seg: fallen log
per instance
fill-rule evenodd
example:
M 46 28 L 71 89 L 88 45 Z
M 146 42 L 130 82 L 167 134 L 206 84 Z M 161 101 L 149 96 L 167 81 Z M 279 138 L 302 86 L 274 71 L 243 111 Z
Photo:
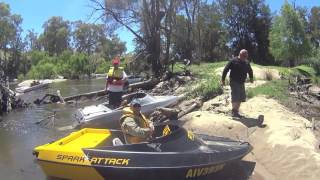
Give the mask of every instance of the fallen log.
M 62 96 L 61 95 L 59 90 L 57 90 L 57 95 L 48 93 L 46 94 L 45 95 L 42 99 L 37 99 L 33 102 L 38 105 L 43 104 L 57 103 L 61 103 L 64 104 L 65 102 Z
M 160 80 L 156 78 L 153 78 L 149 79 L 149 80 L 136 83 L 132 84 L 129 85 L 129 89 L 132 91 L 136 89 L 140 89 L 149 90 L 153 88 L 155 86 L 160 82 Z
M 8 88 L 0 84 L 0 90 L 2 90 L 6 93 L 11 96 L 15 96 L 16 95 L 15 92 Z
M 81 98 L 85 98 L 90 99 L 94 97 L 98 97 L 107 95 L 107 91 L 105 90 L 100 90 L 98 91 L 97 91 L 81 94 L 76 95 L 72 96 L 65 97 L 64 100 L 65 101 L 80 100 Z M 135 90 L 141 88 L 139 89 L 144 89 L 148 90 L 153 88 L 155 85 L 159 83 L 159 80 L 157 79 L 151 79 L 149 80 L 132 84 L 129 85 L 130 92 L 134 91 Z
M 196 109 L 201 107 L 203 102 L 201 101 L 203 100 L 197 100 L 194 102 L 189 106 L 185 109 L 178 112 L 177 109 L 171 108 L 163 108 L 159 109 L 160 115 L 159 113 L 154 114 L 157 116 L 162 115 L 164 115 L 164 117 L 162 117 L 156 120 L 153 121 L 156 123 L 160 123 L 164 122 L 168 120 L 177 120 L 181 118 L 185 115 L 195 110 Z
M 90 99 L 94 97 L 100 96 L 104 96 L 107 95 L 107 91 L 103 90 L 99 90 L 99 91 L 90 92 L 88 93 L 80 94 L 72 96 L 65 97 L 64 100 L 65 101 L 79 100 L 84 97 Z
M 178 115 L 178 119 L 191 112 L 197 108 L 201 107 L 203 102 L 200 100 L 193 103 L 193 104 L 186 109 L 181 111 Z

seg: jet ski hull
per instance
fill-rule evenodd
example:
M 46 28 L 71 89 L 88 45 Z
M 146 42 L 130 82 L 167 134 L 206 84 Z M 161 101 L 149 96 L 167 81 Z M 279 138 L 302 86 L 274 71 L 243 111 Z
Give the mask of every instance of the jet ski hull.
M 117 109 L 113 110 L 109 109 L 103 102 L 103 104 L 95 105 L 88 106 L 78 110 L 74 115 L 75 121 L 74 127 L 78 129 L 85 128 L 101 128 L 120 129 L 120 125 L 119 120 L 122 115 L 122 109 Z M 173 105 L 177 103 L 180 97 L 176 96 L 151 96 L 146 94 L 146 96 L 141 99 L 142 104 L 141 113 L 148 114 L 155 110 L 158 107 L 168 107 Z
M 159 168 L 154 167 L 132 168 L 115 167 L 89 166 L 84 166 L 71 164 L 57 163 L 47 161 L 43 161 L 39 160 L 38 163 L 42 169 L 48 177 L 54 177 L 66 179 L 91 179 L 96 180 L 105 179 L 116 180 L 123 179 L 138 180 L 145 179 L 164 180 L 162 179 L 174 180 L 193 179 L 197 178 L 212 177 L 216 176 L 227 168 L 232 162 L 223 163 L 219 164 L 214 164 L 201 166 L 187 167 L 181 167 Z
M 60 140 L 35 148 L 34 152 L 40 165 L 45 173 L 49 176 L 70 179 L 134 179 L 155 179 L 153 180 L 162 179 L 174 180 L 185 179 L 196 179 L 210 176 L 214 176 L 227 169 L 230 164 L 237 162 L 252 150 L 251 144 L 231 140 L 226 138 L 220 138 L 202 135 L 195 135 L 181 128 L 177 128 L 171 133 L 147 142 L 136 144 L 124 144 L 118 145 L 112 144 L 115 137 L 122 141 L 121 131 L 116 131 L 97 129 L 84 129 L 74 133 Z M 161 127 L 161 133 L 165 127 Z M 203 138 L 200 140 L 196 137 Z

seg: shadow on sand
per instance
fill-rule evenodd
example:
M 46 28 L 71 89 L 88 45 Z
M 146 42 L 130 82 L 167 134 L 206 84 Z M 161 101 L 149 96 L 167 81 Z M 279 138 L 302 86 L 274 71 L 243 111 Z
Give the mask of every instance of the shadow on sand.
M 232 118 L 233 120 L 241 122 L 243 124 L 249 128 L 253 127 L 257 127 L 262 128 L 266 127 L 266 124 L 263 124 L 264 120 L 264 115 L 259 115 L 258 118 L 253 118 L 242 116 L 244 117 L 238 118 L 234 117 Z

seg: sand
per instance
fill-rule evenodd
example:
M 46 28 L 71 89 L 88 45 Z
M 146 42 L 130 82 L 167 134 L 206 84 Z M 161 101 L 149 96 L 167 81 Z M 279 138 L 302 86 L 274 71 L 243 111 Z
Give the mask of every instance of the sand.
M 286 180 L 284 179 L 297 180 L 308 180 L 319 179 L 320 175 L 320 155 L 318 147 L 319 143 L 311 129 L 309 128 L 310 124 L 308 120 L 289 110 L 280 104 L 275 100 L 261 96 L 255 97 L 242 104 L 240 112 L 248 118 L 241 122 L 230 118 L 229 112 L 231 108 L 231 103 L 227 104 L 223 101 L 215 100 L 215 102 L 225 103 L 208 107 L 216 107 L 208 110 L 197 111 L 189 114 L 183 118 L 184 122 L 184 127 L 191 130 L 212 135 L 225 136 L 235 139 L 240 139 L 248 141 L 253 145 L 254 149 L 245 159 L 256 162 L 257 163 L 251 179 L 267 179 L 265 180 L 273 179 Z M 257 119 L 258 115 L 264 115 L 264 123 L 267 127 L 258 127 L 260 122 Z

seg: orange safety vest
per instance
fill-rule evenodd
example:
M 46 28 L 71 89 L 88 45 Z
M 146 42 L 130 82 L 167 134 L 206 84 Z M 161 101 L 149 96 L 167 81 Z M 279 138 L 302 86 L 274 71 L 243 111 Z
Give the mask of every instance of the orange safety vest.
M 121 118 L 120 119 L 120 125 L 122 129 L 122 124 L 124 122 L 125 118 L 129 117 L 133 118 L 138 125 L 139 127 L 144 128 L 149 128 L 149 121 L 142 113 L 136 114 L 132 111 L 130 107 L 127 107 L 123 109 L 123 114 Z M 124 133 L 125 138 L 127 142 L 128 143 L 132 144 L 134 143 L 138 143 L 146 141 L 146 139 L 141 137 L 133 136 L 127 133 L 126 134 L 126 129 L 123 129 L 122 130 Z
M 118 85 L 123 85 L 124 82 L 122 80 L 123 72 L 123 70 L 124 72 L 123 67 L 119 67 L 119 68 L 115 70 L 114 67 L 110 67 L 110 68 L 107 74 L 108 75 L 108 79 L 107 80 L 109 84 Z M 118 80 L 115 82 L 113 82 L 113 80 Z

